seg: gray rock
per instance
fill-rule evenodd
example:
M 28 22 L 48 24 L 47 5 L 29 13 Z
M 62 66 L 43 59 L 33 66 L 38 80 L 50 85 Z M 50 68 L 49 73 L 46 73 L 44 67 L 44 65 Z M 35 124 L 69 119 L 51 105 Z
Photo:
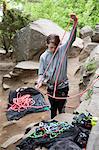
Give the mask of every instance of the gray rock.
M 96 46 L 90 54 L 90 59 L 94 59 L 96 62 L 97 67 L 99 67 L 99 43 L 98 46 Z
M 89 74 L 95 73 L 95 71 L 99 66 L 99 45 L 92 50 L 94 51 L 91 51 L 90 55 L 83 64 L 82 68 L 81 66 L 82 72 L 83 77 L 85 77 L 91 75 Z
M 7 62 L 3 61 L 1 62 L 0 63 L 0 71 L 8 71 L 9 69 L 9 71 L 13 69 L 15 65 L 16 64 L 10 61 Z
M 96 126 L 93 127 L 89 136 L 89 137 L 86 150 L 99 150 L 99 121 L 96 125 Z
M 93 116 L 98 117 L 99 117 L 99 93 L 97 94 L 98 93 L 94 94 L 93 94 L 91 98 L 91 101 L 87 108 L 87 111 L 91 113 Z
M 98 67 L 95 73 L 96 78 L 99 77 L 99 69 Z
M 91 42 L 89 44 L 88 42 L 84 48 L 85 49 L 87 50 L 85 51 L 89 51 L 89 54 L 98 44 L 99 43 Z
M 20 82 L 22 87 L 23 86 L 24 86 L 25 83 L 25 86 L 30 83 L 31 84 L 33 84 L 33 77 L 36 77 L 38 73 L 39 64 L 38 62 L 28 61 L 23 61 L 21 62 L 20 62 L 14 67 L 12 71 L 9 72 L 9 74 L 4 75 L 2 79 L 2 86 L 4 90 L 10 89 L 14 89 L 18 87 L 17 86 L 19 85 Z
M 34 122 L 32 123 L 31 123 L 24 128 L 26 129 L 34 127 L 34 125 L 35 125 L 40 122 Z
M 10 138 L 0 146 L 5 149 L 9 146 L 17 142 L 21 139 L 23 139 L 21 138 L 25 135 L 23 134 L 20 134 L 13 136 Z
M 99 32 L 99 24 L 96 24 L 95 31 L 98 32 Z
M 7 86 L 10 87 L 10 86 L 8 86 L 9 84 L 8 84 L 11 81 L 12 78 L 11 78 L 11 75 L 9 74 L 4 75 L 2 79 L 2 85 L 4 89 Z M 8 85 L 7 85 L 8 84 Z
M 39 63 L 38 62 L 28 61 L 21 61 L 23 62 L 19 62 L 15 67 L 15 68 L 26 69 L 32 70 L 35 69 L 39 69 Z
M 89 100 L 86 100 L 84 99 L 79 106 L 74 112 L 77 113 L 75 112 L 79 113 L 83 113 L 81 112 L 86 113 L 87 112 L 87 108 L 89 104 Z
M 10 74 L 6 74 L 2 77 L 7 78 L 11 78 Z
M 94 31 L 96 32 L 93 33 L 92 40 L 94 42 L 98 42 L 99 44 L 99 32 Z
M 68 57 L 73 58 L 77 57 L 77 55 L 78 57 L 84 46 L 83 41 L 84 40 L 79 39 L 81 38 L 76 38 L 76 39 L 73 44 L 70 50 L 67 52 L 68 56 Z
M 7 61 L 12 59 L 12 57 L 13 51 L 11 50 L 8 51 L 8 53 L 6 53 L 6 50 L 2 48 L 0 48 L 0 61 L 5 61 L 3 60 Z
M 2 86 L 4 90 L 6 90 L 10 89 L 10 86 L 4 83 L 3 82 Z
M 0 54 L 6 54 L 6 51 L 2 48 L 0 48 Z
M 16 34 L 13 40 L 13 44 L 15 51 L 16 60 L 18 61 L 27 60 L 39 60 L 39 57 L 41 54 L 46 48 L 46 38 L 48 35 L 53 33 L 59 35 L 61 39 L 64 34 L 65 31 L 63 29 L 53 22 L 49 20 L 45 19 L 40 19 L 31 23 L 27 26 L 23 28 L 18 32 Z M 68 39 L 69 35 L 69 34 L 67 31 L 66 34 L 62 42 L 63 45 Z M 83 41 L 80 38 L 81 43 L 81 45 Z M 78 45 L 78 42 L 75 44 Z M 78 37 L 77 39 L 79 39 Z
M 69 122 L 67 123 L 71 124 L 73 120 L 73 117 L 76 115 L 68 113 L 63 113 L 61 114 L 57 114 L 59 115 L 55 116 L 53 120 L 56 120 L 60 122 Z
M 9 75 L 12 77 L 10 78 L 15 77 L 19 76 L 19 74 L 23 71 L 19 71 L 18 69 L 18 72 L 11 71 L 10 70 Z
M 88 36 L 92 37 L 93 33 L 93 29 L 89 26 L 84 26 L 80 31 L 80 38 L 84 38 Z
M 97 93 L 96 94 L 98 93 L 99 95 L 99 80 L 97 80 L 95 84 L 93 86 L 93 93 Z
M 99 44 L 99 24 L 96 24 L 95 30 L 92 37 L 92 41 L 94 42 L 98 42 Z
M 83 39 L 84 43 L 84 47 L 87 47 L 85 46 L 89 43 L 91 43 L 91 38 L 92 37 L 88 36 L 84 38 Z
M 17 123 L 16 122 L 15 120 L 13 121 L 8 122 L 10 121 L 8 121 L 3 123 L 3 128 L 5 128 L 9 126 L 11 126 Z
M 85 59 L 89 56 L 91 51 L 99 44 L 97 43 L 90 42 L 92 43 L 87 43 L 83 50 L 81 52 L 79 56 L 79 60 L 81 61 Z
M 43 51 L 41 50 L 45 48 L 45 39 L 46 37 L 42 34 L 41 34 L 38 32 L 32 29 L 31 26 L 26 26 L 28 27 L 23 28 L 15 35 L 14 40 L 14 44 L 13 44 L 15 51 L 16 60 L 19 61 L 33 59 L 33 55 L 34 57 L 37 53 Z

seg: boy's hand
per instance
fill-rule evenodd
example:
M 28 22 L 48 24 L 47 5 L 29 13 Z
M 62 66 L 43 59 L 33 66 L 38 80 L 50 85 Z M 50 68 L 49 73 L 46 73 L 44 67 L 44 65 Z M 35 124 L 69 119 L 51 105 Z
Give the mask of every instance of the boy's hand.
M 71 13 L 73 14 L 70 14 L 71 19 L 73 19 L 75 21 L 79 20 L 78 19 L 76 15 L 77 14 Z

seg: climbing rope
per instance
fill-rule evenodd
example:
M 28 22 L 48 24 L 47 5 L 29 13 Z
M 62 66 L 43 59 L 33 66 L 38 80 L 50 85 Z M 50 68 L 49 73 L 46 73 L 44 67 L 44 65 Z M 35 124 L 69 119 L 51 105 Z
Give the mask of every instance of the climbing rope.
M 56 49 L 49 62 L 40 80 L 39 79 L 39 83 L 42 82 L 42 81 L 48 70 L 51 64 L 51 63 L 55 56 L 57 52 L 59 47 L 63 40 L 69 27 L 71 20 L 71 19 L 70 17 L 70 21 L 69 21 L 64 33 Z
M 58 79 L 61 69 L 62 64 L 64 60 L 66 52 L 69 46 L 73 36 L 75 29 L 77 25 L 78 19 L 77 20 L 74 24 L 73 27 L 74 27 L 69 41 L 68 41 L 64 54 L 60 63 L 60 64 L 56 78 L 55 83 L 54 89 L 53 98 L 57 99 L 56 95 L 55 97 L 56 90 Z M 51 58 L 51 59 L 49 63 L 42 76 L 39 82 L 39 83 L 43 81 L 42 80 L 44 77 L 46 73 L 49 68 L 49 66 L 50 66 L 52 61 L 58 50 L 60 43 L 62 43 L 63 40 L 65 36 L 66 32 L 69 27 L 71 20 L 73 19 L 71 18 L 70 17 L 70 21 L 69 21 L 65 31 L 61 40 L 60 41 L 60 42 L 55 51 L 52 57 Z M 53 97 L 51 95 L 48 96 Z
M 56 78 L 55 83 L 54 89 L 53 96 L 47 93 L 48 96 L 56 99 L 61 99 L 59 100 L 64 99 L 69 99 L 79 96 L 81 96 L 85 93 L 91 88 L 92 88 L 92 87 L 97 81 L 98 79 L 99 81 L 99 78 L 95 79 L 89 87 L 88 85 L 88 88 L 80 93 L 76 94 L 72 96 L 66 97 L 57 97 L 55 96 L 56 90 L 58 79 L 61 69 L 62 64 L 64 60 L 66 52 L 72 39 L 74 32 L 78 22 L 77 21 L 74 25 L 74 26 L 69 42 L 67 44 L 66 48 L 64 52 L 64 54 L 61 60 L 59 68 L 57 74 Z M 59 43 L 58 47 L 57 47 L 55 52 L 52 57 L 44 73 L 42 79 L 41 77 L 41 82 L 48 69 L 55 55 L 58 50 L 59 45 L 61 44 Z M 61 40 L 61 43 L 66 33 L 66 29 L 65 32 Z M 71 21 L 71 18 L 67 26 L 67 30 Z
M 90 89 L 91 89 L 94 84 L 99 80 L 99 77 L 98 77 L 92 82 L 93 83 L 86 88 L 88 89 L 86 89 L 80 93 L 76 94 L 72 96 L 66 97 L 54 97 L 57 99 L 69 99 L 79 96 L 81 96 L 85 93 Z M 53 96 L 47 93 L 48 96 L 53 97 Z
M 64 60 L 67 50 L 68 49 L 73 36 L 75 30 L 77 25 L 77 21 L 74 25 L 74 27 L 69 41 L 66 47 L 62 58 L 60 63 L 59 68 L 57 72 L 57 76 L 56 77 L 54 89 L 53 98 L 56 98 L 55 93 L 56 93 L 56 89 L 58 81 L 59 75 L 61 70 L 62 64 Z
M 21 96 L 20 97 L 18 92 L 17 97 L 18 98 L 13 98 L 13 104 L 8 104 L 10 105 L 10 109 L 9 107 L 8 111 L 11 110 L 20 112 L 25 110 L 29 108 L 35 108 L 39 109 L 40 108 L 46 107 L 49 105 L 38 106 L 34 106 L 35 102 L 36 101 L 32 99 L 34 98 L 30 97 L 32 96 L 28 94 Z
M 31 98 L 32 97 L 28 94 L 22 96 L 18 96 L 19 94 L 18 92 L 17 97 L 18 98 L 13 98 L 13 103 L 9 109 L 7 110 L 11 110 L 18 111 L 19 112 L 25 110 L 23 109 L 31 108 L 34 103 L 35 105 L 35 101 Z

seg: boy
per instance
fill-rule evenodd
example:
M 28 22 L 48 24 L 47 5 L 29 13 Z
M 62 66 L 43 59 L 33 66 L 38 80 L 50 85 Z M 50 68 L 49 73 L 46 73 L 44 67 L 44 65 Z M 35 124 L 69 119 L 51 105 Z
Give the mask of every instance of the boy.
M 76 37 L 76 27 L 75 27 L 77 24 L 77 17 L 73 14 L 71 14 L 71 19 L 73 19 L 74 23 L 73 28 L 71 32 L 70 35 L 69 39 L 64 45 L 60 46 L 59 45 L 60 41 L 59 36 L 54 34 L 50 34 L 47 38 L 47 45 L 48 49 L 40 56 L 39 76 L 37 83 L 36 88 L 40 88 L 42 85 L 42 81 L 45 79 L 47 79 L 47 91 L 49 95 L 48 97 L 51 107 L 51 119 L 53 119 L 57 114 L 57 109 L 61 114 L 63 111 L 63 109 L 66 102 L 66 99 L 61 99 L 61 97 L 67 97 L 69 89 L 68 83 L 67 72 L 67 54 L 65 54 L 65 57 L 61 67 L 61 70 L 59 75 L 58 80 L 57 86 L 55 94 L 56 97 L 60 97 L 60 99 L 52 98 L 54 91 L 55 82 L 59 67 L 61 60 L 64 54 L 64 52 L 68 43 L 69 43 L 69 45 L 68 49 L 70 48 Z M 58 46 L 58 49 L 47 71 L 45 75 L 43 76 L 44 73 L 54 53 L 57 48 Z M 74 34 L 72 36 L 72 32 L 73 30 L 74 32 Z M 70 39 L 70 44 L 69 42 Z

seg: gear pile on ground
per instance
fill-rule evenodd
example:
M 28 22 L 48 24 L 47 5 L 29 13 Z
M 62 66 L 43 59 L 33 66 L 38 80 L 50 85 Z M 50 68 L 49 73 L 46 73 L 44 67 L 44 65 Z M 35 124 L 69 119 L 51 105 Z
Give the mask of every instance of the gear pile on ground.
M 43 121 L 36 125 L 38 125 L 38 126 L 32 134 L 28 135 L 28 137 L 24 139 L 23 140 L 20 144 L 15 147 L 19 150 L 33 150 L 38 147 L 44 147 L 50 150 L 65 150 L 81 150 L 86 147 L 88 139 L 92 126 L 92 117 L 89 113 L 88 115 L 83 114 L 79 114 L 76 118 L 75 116 L 74 119 L 72 123 L 72 125 L 70 125 L 66 122 L 59 122 L 55 120 L 51 121 Z M 79 121 L 79 125 L 78 123 Z

